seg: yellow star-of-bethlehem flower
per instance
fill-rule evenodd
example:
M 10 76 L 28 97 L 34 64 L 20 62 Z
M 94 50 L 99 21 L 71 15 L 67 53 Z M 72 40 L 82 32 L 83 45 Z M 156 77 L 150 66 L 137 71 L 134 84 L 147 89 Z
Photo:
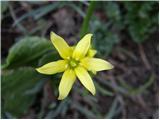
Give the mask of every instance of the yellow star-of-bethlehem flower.
M 64 39 L 53 32 L 51 32 L 51 35 L 50 35 L 52 43 L 62 58 L 64 60 L 60 60 L 46 64 L 41 67 L 36 69 L 39 72 L 43 74 L 47 74 L 49 75 L 57 73 L 64 72 L 61 80 L 59 86 L 59 95 L 58 99 L 61 100 L 65 98 L 69 93 L 76 79 L 76 75 L 80 81 L 86 89 L 90 91 L 94 96 L 96 92 L 94 84 L 88 72 L 88 71 L 92 71 L 94 73 L 98 71 L 107 70 L 112 69 L 113 67 L 110 63 L 104 60 L 98 58 L 94 58 L 92 57 L 96 54 L 96 50 L 90 49 L 91 40 L 92 34 L 86 34 L 78 43 L 75 47 L 71 47 L 66 43 Z

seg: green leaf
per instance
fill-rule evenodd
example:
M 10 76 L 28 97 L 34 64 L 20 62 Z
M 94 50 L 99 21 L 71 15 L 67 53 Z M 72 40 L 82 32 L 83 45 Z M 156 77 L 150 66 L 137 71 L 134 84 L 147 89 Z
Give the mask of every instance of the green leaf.
M 44 38 L 38 37 L 26 37 L 24 38 L 19 41 L 14 45 L 13 45 L 9 51 L 9 55 L 7 57 L 7 62 L 4 67 L 5 68 L 9 68 L 10 66 L 10 68 L 14 67 L 25 66 L 27 65 L 32 66 L 34 64 L 36 64 L 37 63 L 33 61 L 39 58 L 48 51 L 51 50 L 53 50 L 53 45 L 48 41 Z
M 104 23 L 106 22 L 102 22 L 97 18 L 96 17 L 92 23 L 92 26 L 90 26 L 91 32 L 94 34 L 93 39 L 93 45 L 98 52 L 97 55 L 100 56 L 107 56 L 111 53 L 114 46 L 120 42 L 120 40 L 119 35 L 111 31 L 110 28 L 109 28 L 112 23 L 113 22 L 108 21 L 110 22 Z
M 128 92 L 132 95 L 135 95 L 140 94 L 146 91 L 146 89 L 150 87 L 153 83 L 155 79 L 155 76 L 153 74 L 148 78 L 150 79 L 138 88 L 134 88 Z
M 98 52 L 98 55 L 104 56 L 108 56 L 111 52 L 115 44 L 116 45 L 120 40 L 117 34 L 114 33 L 109 31 L 108 26 L 110 24 L 104 24 L 98 20 L 95 20 L 93 23 L 93 25 L 91 29 L 93 32 L 93 34 L 95 34 L 93 41 L 94 46 Z
M 146 82 L 137 88 L 138 87 L 135 88 L 130 85 L 124 81 L 124 80 L 120 78 L 118 79 L 122 88 L 125 88 L 129 95 L 137 95 L 141 94 L 147 90 L 145 89 L 148 89 L 153 83 L 155 79 L 155 76 L 152 74 L 151 74 L 147 82 L 147 79 Z
M 94 83 L 97 89 L 97 91 L 106 96 L 113 96 L 114 94 L 114 93 L 102 87 L 96 82 L 94 80 Z
M 96 1 L 91 1 L 89 7 L 88 7 L 86 15 L 83 21 L 80 33 L 80 37 L 82 37 L 88 32 L 89 24 L 90 20 L 92 16 L 96 5 Z
M 38 65 L 41 66 L 50 62 L 56 61 L 63 58 L 60 58 L 59 54 L 57 53 L 59 52 L 52 51 L 50 52 L 49 52 L 42 57 L 39 61 Z
M 40 7 L 39 7 L 36 9 L 34 9 L 29 12 L 27 12 L 25 13 L 14 22 L 13 27 L 17 25 L 19 23 L 30 17 L 31 17 L 35 20 L 38 20 L 39 19 L 50 12 L 57 9 L 62 7 L 69 2 L 61 2 L 63 1 L 60 2 L 50 3 L 44 6 L 44 5 Z M 34 3 L 32 2 L 34 1 L 30 2 L 30 3 Z
M 4 13 L 8 8 L 8 1 L 1 1 L 1 13 Z
M 125 2 L 124 4 L 127 11 L 126 13 L 125 20 L 124 22 L 128 25 L 128 29 L 129 33 L 134 41 L 138 43 L 144 42 L 155 30 L 158 30 L 158 2 L 154 1 L 150 2 L 144 2 L 140 3 L 134 2 Z
M 108 17 L 113 19 L 117 21 L 118 19 L 119 21 L 121 16 L 120 15 L 120 10 L 118 4 L 115 2 L 108 2 L 106 7 L 105 7 L 107 15 L 108 15 Z
M 124 26 L 123 22 L 122 21 L 123 14 L 122 16 L 121 12 L 120 7 L 118 3 L 117 2 L 113 2 L 111 1 L 103 4 L 105 4 L 105 9 L 104 9 L 109 21 L 112 22 L 113 26 L 117 27 L 116 28 L 116 30 L 121 30 Z
M 105 115 L 105 119 L 113 119 L 115 115 L 116 116 L 120 111 L 120 108 L 118 102 L 119 104 L 118 98 L 116 97 L 113 102 L 107 114 Z
M 89 118 L 91 118 L 94 119 L 98 117 L 94 114 L 96 113 L 94 113 L 86 107 L 85 107 L 79 103 L 75 101 L 73 101 L 72 104 L 73 108 L 77 110 L 86 117 Z
M 65 99 L 58 104 L 60 105 L 57 105 L 55 109 L 49 111 L 45 117 L 45 119 L 51 119 L 55 118 L 59 115 L 63 113 L 61 112 L 67 107 L 68 108 L 69 103 L 70 105 L 70 100 L 67 98 Z
M 82 15 L 80 16 L 85 17 L 86 16 L 85 12 L 81 9 L 81 7 L 71 2 L 70 4 L 66 4 L 66 6 L 69 6 L 78 13 L 80 14 L 78 15 Z
M 42 82 L 43 81 L 41 75 L 40 75 L 32 68 L 26 67 L 24 68 L 20 68 L 16 70 L 6 71 L 2 71 L 3 75 L 2 73 L 2 100 L 4 100 L 3 105 L 4 108 L 1 110 L 4 110 L 3 113 L 5 112 L 9 112 L 10 113 L 14 116 L 19 117 L 23 115 L 28 112 L 29 107 L 33 104 L 35 97 L 35 93 L 41 90 L 42 86 L 40 86 L 39 85 L 41 81 Z M 36 92 L 32 93 L 30 91 L 35 88 L 36 90 Z M 37 84 L 39 86 L 39 88 L 37 88 Z

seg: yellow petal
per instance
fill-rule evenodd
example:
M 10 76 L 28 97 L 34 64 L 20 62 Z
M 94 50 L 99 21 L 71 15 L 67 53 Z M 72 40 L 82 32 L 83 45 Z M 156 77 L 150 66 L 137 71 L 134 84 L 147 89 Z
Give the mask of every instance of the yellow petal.
M 93 49 L 89 49 L 87 55 L 89 57 L 94 57 L 97 52 L 97 51 Z
M 59 36 L 53 32 L 51 32 L 51 37 L 50 35 L 51 39 L 51 40 L 54 46 L 57 50 L 59 53 L 61 57 L 65 59 L 70 57 L 72 53 L 71 50 L 71 49 L 63 38 Z
M 74 71 L 70 69 L 67 69 L 64 73 L 60 82 L 59 89 L 59 95 L 58 99 L 61 100 L 68 96 L 69 93 L 72 87 L 72 86 L 76 79 L 76 76 Z
M 73 56 L 72 57 L 77 60 L 78 60 L 84 57 L 87 53 L 90 46 L 90 45 L 92 34 L 88 34 L 86 35 L 80 40 L 75 48 L 74 53 L 73 51 Z
M 93 82 L 90 76 L 86 70 L 86 69 L 80 66 L 76 68 L 75 67 L 75 72 L 77 76 L 81 82 L 86 88 L 87 89 L 94 95 L 95 95 L 95 87 Z
M 97 71 L 108 70 L 113 68 L 113 65 L 106 61 L 98 58 L 91 58 L 87 57 L 83 59 L 82 59 L 80 64 L 90 71 Z
M 43 66 L 36 69 L 39 73 L 45 74 L 49 74 L 48 75 L 57 73 L 62 72 L 65 70 L 66 70 L 67 66 L 67 61 L 63 60 L 59 60 L 57 61 L 48 63 L 48 64 L 43 65 Z

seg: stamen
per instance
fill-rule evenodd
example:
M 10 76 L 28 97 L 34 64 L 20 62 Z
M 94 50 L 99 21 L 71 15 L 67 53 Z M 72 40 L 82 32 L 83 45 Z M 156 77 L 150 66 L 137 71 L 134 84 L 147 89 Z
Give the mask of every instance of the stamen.
M 73 59 L 70 59 L 69 62 L 69 64 L 71 68 L 75 68 L 79 63 L 80 62 Z

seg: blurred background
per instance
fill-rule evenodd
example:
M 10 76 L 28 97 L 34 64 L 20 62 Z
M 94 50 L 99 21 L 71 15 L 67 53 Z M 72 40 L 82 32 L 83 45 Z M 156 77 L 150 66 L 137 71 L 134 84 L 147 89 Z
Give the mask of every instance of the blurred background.
M 159 109 L 159 82 L 158 78 L 159 74 L 159 40 L 158 21 L 159 7 L 158 2 L 154 1 L 138 2 L 110 2 L 104 1 L 90 2 L 86 1 L 68 2 L 52 2 L 32 1 L 7 2 L 1 1 L 1 73 L 1 90 L 2 92 L 1 97 L 2 107 L 1 105 L 2 118 L 98 118 L 158 118 Z M 88 32 L 93 33 L 93 46 L 98 52 L 96 56 L 107 60 L 113 64 L 115 68 L 109 71 L 101 72 L 92 77 L 97 91 L 96 96 L 92 96 L 77 80 L 68 97 L 62 101 L 57 101 L 58 91 L 58 87 L 62 74 L 48 76 L 37 73 L 34 68 L 52 61 L 60 59 L 58 54 L 50 42 L 49 33 L 53 31 L 65 39 L 69 45 L 75 45 L 83 35 Z

